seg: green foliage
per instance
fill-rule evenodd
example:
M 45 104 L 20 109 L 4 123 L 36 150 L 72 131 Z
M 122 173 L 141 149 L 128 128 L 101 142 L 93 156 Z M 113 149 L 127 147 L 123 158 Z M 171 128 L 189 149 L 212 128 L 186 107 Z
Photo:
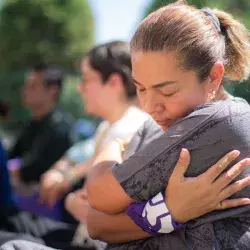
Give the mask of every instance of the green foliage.
M 61 107 L 71 113 L 71 115 L 75 118 L 81 118 L 86 115 L 84 112 L 84 110 L 81 98 L 78 92 L 77 91 L 77 87 L 79 83 L 80 79 L 78 74 L 70 73 L 69 72 L 66 76 L 64 84 L 64 88 L 61 94 L 59 102 Z
M 6 100 L 10 104 L 12 109 L 9 121 L 14 127 L 18 122 L 28 118 L 28 112 L 22 109 L 20 101 L 20 89 L 24 80 L 24 74 L 26 70 L 35 63 L 42 61 L 48 63 L 57 64 L 73 72 L 79 60 L 94 42 L 94 22 L 91 10 L 87 0 L 3 0 L 0 11 L 0 90 L 0 99 Z M 64 108 L 76 117 L 83 117 L 81 100 L 75 89 L 77 79 L 74 74 L 70 74 L 65 81 L 65 88 L 62 94 L 61 103 Z M 68 85 L 69 79 L 71 79 Z M 75 84 L 70 83 L 75 82 Z
M 187 0 L 188 3 L 193 5 L 197 7 L 198 8 L 208 7 L 213 8 L 217 8 L 222 9 L 231 13 L 237 18 L 245 24 L 247 28 L 250 28 L 250 1 L 248 0 Z M 244 83 L 231 85 L 227 85 L 226 88 L 228 91 L 236 96 L 239 96 L 245 99 L 250 103 L 250 82 L 249 80 L 245 82 Z M 176 2 L 176 0 L 153 0 L 147 9 L 145 13 L 145 15 L 147 15 L 152 12 L 161 7 L 170 3 Z
M 11 107 L 10 114 L 7 121 L 8 128 L 16 130 L 19 126 L 19 122 L 23 120 L 27 120 L 29 116 L 29 112 L 21 107 L 20 93 L 21 83 L 24 79 L 24 72 L 22 71 L 17 71 L 13 72 L 5 72 L 0 73 L 0 99 L 6 102 Z
M 234 96 L 242 97 L 243 98 L 249 103 L 250 103 L 250 81 L 247 81 L 247 82 L 235 85 L 234 88 L 234 93 L 233 91 Z
M 94 27 L 92 14 L 89 6 L 86 0 L 76 0 L 72 1 L 64 0 L 4 0 L 0 13 L 0 55 L 0 67 L 1 71 L 6 70 L 10 70 L 23 68 L 32 65 L 35 61 L 44 60 L 49 63 L 56 63 L 66 67 L 72 68 L 74 62 L 93 44 L 93 33 Z

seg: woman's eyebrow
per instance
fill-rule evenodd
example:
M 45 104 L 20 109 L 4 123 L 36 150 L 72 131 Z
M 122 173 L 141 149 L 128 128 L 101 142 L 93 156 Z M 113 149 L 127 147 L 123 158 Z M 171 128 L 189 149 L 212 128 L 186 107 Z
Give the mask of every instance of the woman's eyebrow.
M 165 85 L 170 85 L 176 83 L 176 81 L 165 81 L 161 83 L 159 83 L 157 84 L 152 86 L 152 88 L 161 88 L 167 86 Z M 142 85 L 141 86 L 143 85 L 137 81 L 137 80 L 133 78 L 133 82 L 138 85 Z
M 161 83 L 159 83 L 157 84 L 152 86 L 152 88 L 161 88 L 167 86 L 165 85 L 170 85 L 176 83 L 176 81 L 165 81 Z

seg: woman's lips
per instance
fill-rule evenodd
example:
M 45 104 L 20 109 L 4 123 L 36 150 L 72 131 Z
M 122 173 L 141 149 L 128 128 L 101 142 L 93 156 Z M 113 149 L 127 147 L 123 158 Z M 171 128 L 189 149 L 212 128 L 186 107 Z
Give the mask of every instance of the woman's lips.
M 162 125 L 164 125 L 168 123 L 168 121 L 164 120 L 163 121 L 155 120 L 157 123 L 157 124 Z

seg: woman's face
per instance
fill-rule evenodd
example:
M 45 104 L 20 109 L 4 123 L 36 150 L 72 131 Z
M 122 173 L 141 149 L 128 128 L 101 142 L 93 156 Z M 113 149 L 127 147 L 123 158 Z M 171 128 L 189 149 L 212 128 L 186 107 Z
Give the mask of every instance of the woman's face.
M 109 103 L 110 93 L 108 83 L 104 84 L 100 73 L 91 67 L 88 58 L 84 58 L 81 65 L 82 79 L 82 80 L 78 87 L 78 91 L 80 94 L 85 105 L 85 110 L 90 114 L 91 114 L 103 117 L 103 110 Z
M 165 130 L 177 120 L 185 116 L 194 108 L 198 105 L 209 102 L 210 93 L 212 92 L 210 81 L 208 80 L 202 83 L 200 81 L 193 71 L 184 71 L 176 64 L 174 54 L 162 52 L 139 52 L 132 52 L 132 62 L 133 76 L 141 106 L 146 112 L 150 114 L 157 123 Z

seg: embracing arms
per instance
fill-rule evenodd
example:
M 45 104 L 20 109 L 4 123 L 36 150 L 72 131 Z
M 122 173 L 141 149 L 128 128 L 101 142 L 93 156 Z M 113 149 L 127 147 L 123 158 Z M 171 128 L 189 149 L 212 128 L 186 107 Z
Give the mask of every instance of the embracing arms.
M 250 184 L 250 178 L 247 177 L 230 185 L 228 185 L 233 179 L 236 176 L 242 172 L 246 167 L 250 165 L 250 159 L 245 159 L 236 164 L 226 172 L 218 178 L 217 178 L 221 173 L 229 164 L 233 160 L 237 157 L 237 153 L 231 152 L 225 156 L 207 171 L 198 177 L 192 178 L 185 178 L 184 175 L 190 163 L 190 157 L 187 151 L 180 158 L 166 188 L 166 203 L 174 219 L 179 222 L 185 222 L 217 209 L 220 209 L 219 203 L 222 202 L 223 209 L 250 204 L 250 200 L 246 198 L 234 199 L 227 199 L 227 198 Z M 105 241 L 109 243 L 119 243 L 126 242 L 137 239 L 142 239 L 151 236 L 138 227 L 125 213 L 122 213 L 114 215 L 107 214 L 90 208 L 89 211 L 87 220 L 88 230 L 91 237 L 97 239 Z M 216 179 L 218 180 L 215 182 L 210 181 Z M 209 185 L 204 185 L 204 183 L 209 183 Z M 117 223 L 119 223 L 119 227 L 117 227 Z

